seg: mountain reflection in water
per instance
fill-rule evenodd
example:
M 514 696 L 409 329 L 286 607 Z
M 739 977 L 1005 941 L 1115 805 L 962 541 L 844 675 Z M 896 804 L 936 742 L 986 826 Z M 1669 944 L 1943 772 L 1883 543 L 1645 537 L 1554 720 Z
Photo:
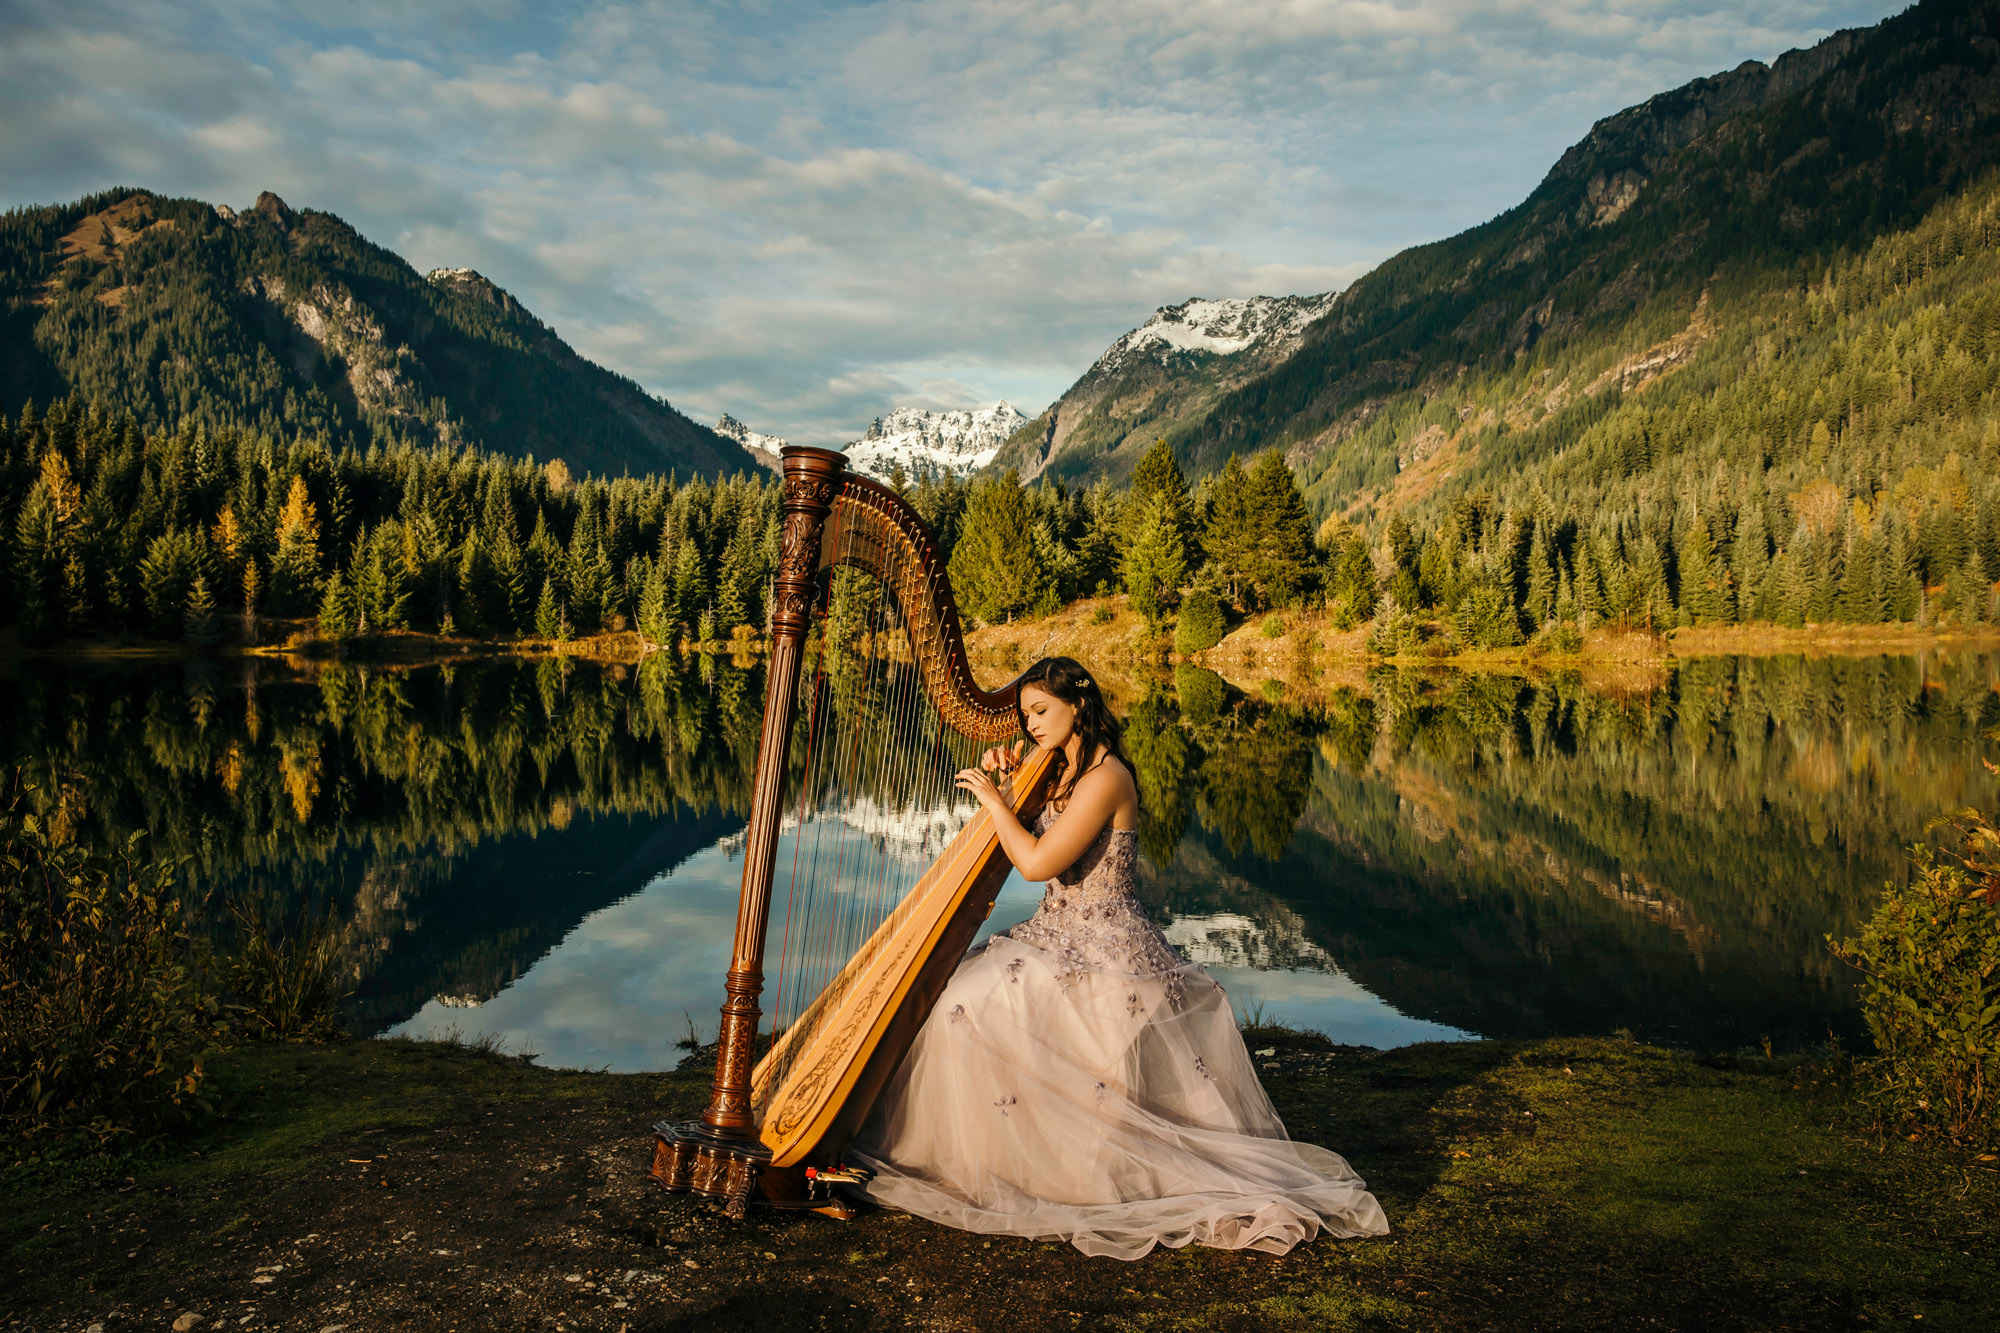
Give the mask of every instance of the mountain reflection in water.
M 1617 1031 L 1705 1048 L 1857 1035 L 1852 976 L 1828 955 L 1823 937 L 1854 932 L 1932 815 L 1991 799 L 1981 734 L 2000 720 L 1991 659 L 1966 656 L 1698 659 L 1667 672 L 1657 687 L 1593 693 L 1580 679 L 1383 670 L 1292 704 L 1244 695 L 1198 667 L 1135 685 L 1126 734 L 1145 805 L 1140 894 L 1171 940 L 1221 979 L 1240 1008 L 1372 1046 L 1438 1038 Z M 493 1035 L 550 1063 L 640 1069 L 671 1066 L 689 1026 L 710 1039 L 730 937 L 763 685 L 756 668 L 655 658 L 636 668 L 553 662 L 297 670 L 262 661 L 134 667 L 12 662 L 0 698 L 0 761 L 23 768 L 41 800 L 83 839 L 114 840 L 145 828 L 156 851 L 186 857 L 218 923 L 224 899 L 245 897 L 281 919 L 331 905 L 342 928 L 356 1030 Z M 898 792 L 870 791 L 847 822 L 887 857 L 948 834 L 949 812 L 897 809 Z M 1026 918 L 1040 893 L 1012 878 L 991 927 Z

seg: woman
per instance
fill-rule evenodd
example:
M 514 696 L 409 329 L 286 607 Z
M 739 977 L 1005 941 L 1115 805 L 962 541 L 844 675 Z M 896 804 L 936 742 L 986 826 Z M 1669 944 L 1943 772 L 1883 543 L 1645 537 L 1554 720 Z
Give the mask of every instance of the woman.
M 1136 1259 L 1160 1243 L 1285 1252 L 1323 1228 L 1340 1237 L 1387 1231 L 1378 1203 L 1339 1155 L 1291 1141 L 1255 1076 L 1225 993 L 1199 967 L 1182 959 L 1149 922 L 1133 895 L 1139 804 L 1132 776 L 1119 751 L 1119 728 L 1087 672 L 1071 658 L 1040 661 L 1022 677 L 1016 710 L 1038 748 L 1057 750 L 1051 799 L 1032 830 L 1022 826 L 983 769 L 965 769 L 956 781 L 990 812 L 1003 849 L 1025 878 L 1050 881 L 1037 914 L 967 955 L 885 1093 L 853 1156 L 877 1172 L 867 1191 L 878 1201 L 968 1231 L 1069 1240 L 1087 1254 Z M 1019 748 L 987 752 L 984 769 L 1011 768 Z

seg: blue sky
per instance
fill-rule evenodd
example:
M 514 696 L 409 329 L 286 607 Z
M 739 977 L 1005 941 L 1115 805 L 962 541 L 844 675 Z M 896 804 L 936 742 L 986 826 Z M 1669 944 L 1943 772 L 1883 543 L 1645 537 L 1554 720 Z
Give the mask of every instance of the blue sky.
M 1686 81 L 1875 21 L 1904 6 L 1839 0 L 1722 4 L 1701 0 L 938 0 L 860 4 L 576 3 L 215 0 L 167 5 L 5 0 L 0 18 L 0 206 L 60 202 L 118 183 L 245 206 L 262 190 L 340 215 L 420 268 L 472 266 L 510 290 L 580 350 L 711 423 L 722 410 L 800 443 L 844 443 L 893 405 L 967 406 L 1005 396 L 1032 414 L 1054 398 L 1120 333 L 1185 297 L 1322 292 L 1342 285 L 1398 249 L 1453 233 L 1517 203 L 1594 120 Z

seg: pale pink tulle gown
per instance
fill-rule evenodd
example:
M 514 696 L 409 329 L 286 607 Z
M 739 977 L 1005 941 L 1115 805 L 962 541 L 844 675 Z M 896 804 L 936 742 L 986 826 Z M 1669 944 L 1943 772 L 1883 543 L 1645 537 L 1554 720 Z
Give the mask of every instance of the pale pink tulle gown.
M 1069 1241 L 1086 1254 L 1136 1260 L 1158 1245 L 1200 1244 L 1283 1253 L 1324 1230 L 1338 1237 L 1383 1234 L 1388 1225 L 1375 1199 L 1340 1155 L 1291 1140 L 1256 1077 L 1222 987 L 1172 950 L 1132 895 L 1137 834 L 1107 828 L 1070 869 L 1050 883 L 1036 915 L 966 956 L 850 1155 L 878 1172 L 867 1193 L 880 1203 L 967 1231 Z

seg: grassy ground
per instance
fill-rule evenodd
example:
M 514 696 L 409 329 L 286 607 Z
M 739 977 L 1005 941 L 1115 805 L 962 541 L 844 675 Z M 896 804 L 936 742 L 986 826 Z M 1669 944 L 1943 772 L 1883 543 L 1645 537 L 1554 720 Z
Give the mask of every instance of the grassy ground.
M 1129 1263 L 1084 1258 L 1066 1245 L 980 1238 L 878 1210 L 848 1224 L 761 1211 L 742 1225 L 646 1182 L 651 1120 L 699 1108 L 704 1072 L 635 1076 L 555 1072 L 459 1048 L 384 1042 L 241 1050 L 216 1067 L 222 1115 L 172 1144 L 88 1168 L 15 1167 L 0 1177 L 0 1243 L 6 1254 L 0 1329 L 162 1329 L 191 1314 L 201 1329 L 491 1330 L 966 1329 L 1990 1329 L 2000 1322 L 2000 1165 L 1973 1152 L 1870 1138 L 1807 1065 L 1717 1061 L 1611 1040 L 1439 1044 L 1381 1053 L 1329 1046 L 1308 1034 L 1252 1033 L 1265 1080 L 1294 1134 L 1346 1153 L 1380 1196 L 1395 1231 L 1381 1240 L 1309 1243 L 1285 1258 L 1188 1248 Z

